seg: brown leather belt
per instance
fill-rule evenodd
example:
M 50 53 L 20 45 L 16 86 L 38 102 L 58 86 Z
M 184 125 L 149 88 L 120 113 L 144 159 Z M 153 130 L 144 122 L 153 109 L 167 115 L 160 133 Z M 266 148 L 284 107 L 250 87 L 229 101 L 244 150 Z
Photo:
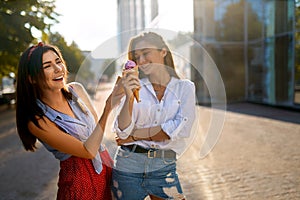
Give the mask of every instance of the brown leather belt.
M 176 158 L 176 154 L 173 150 L 169 150 L 153 149 L 146 149 L 138 145 L 122 145 L 121 148 L 123 149 L 127 149 L 134 152 L 135 153 L 142 153 L 147 154 L 147 157 L 150 158 Z

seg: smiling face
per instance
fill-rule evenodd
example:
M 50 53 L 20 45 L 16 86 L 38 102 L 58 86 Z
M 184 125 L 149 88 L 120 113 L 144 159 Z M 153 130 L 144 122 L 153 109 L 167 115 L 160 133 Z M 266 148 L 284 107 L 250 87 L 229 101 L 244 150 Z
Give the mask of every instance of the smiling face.
M 61 59 L 54 51 L 50 50 L 43 54 L 42 61 L 42 66 L 44 74 L 46 86 L 47 87 L 43 89 L 54 90 L 59 90 L 59 91 L 65 86 L 66 82 L 66 68 L 63 61 Z
M 141 72 L 139 76 L 141 78 L 151 75 L 152 73 L 157 76 L 163 74 L 168 73 L 171 77 L 179 78 L 176 72 L 172 54 L 168 46 L 160 35 L 156 33 L 152 32 L 144 32 L 132 38 L 129 43 L 128 54 L 128 59 L 135 61 L 138 65 Z
M 166 55 L 166 49 L 162 48 L 163 49 L 159 49 L 155 46 L 145 41 L 141 41 L 136 44 L 134 52 L 134 59 L 139 67 L 144 73 L 145 75 L 149 75 L 155 73 L 161 72 L 165 70 L 164 58 Z

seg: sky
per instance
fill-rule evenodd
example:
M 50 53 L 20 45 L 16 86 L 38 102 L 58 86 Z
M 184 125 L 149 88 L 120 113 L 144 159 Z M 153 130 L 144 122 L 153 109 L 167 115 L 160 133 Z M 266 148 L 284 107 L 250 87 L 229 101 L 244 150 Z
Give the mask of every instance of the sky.
M 53 26 L 51 30 L 60 33 L 66 40 L 69 45 L 73 41 L 78 45 L 81 50 L 85 50 L 92 51 L 102 43 L 116 36 L 117 34 L 117 0 L 56 0 L 56 11 L 62 15 L 58 19 L 59 23 Z M 160 21 L 160 28 L 176 31 L 188 32 L 193 30 L 193 0 L 158 0 L 162 3 L 159 4 Z

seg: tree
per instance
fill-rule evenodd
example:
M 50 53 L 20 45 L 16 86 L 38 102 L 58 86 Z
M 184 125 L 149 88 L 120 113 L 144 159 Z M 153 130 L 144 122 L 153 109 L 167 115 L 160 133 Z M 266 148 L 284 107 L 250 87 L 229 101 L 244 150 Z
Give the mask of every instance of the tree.
M 2 0 L 0 3 L 0 39 L 1 43 L 0 48 L 0 77 L 7 74 L 11 71 L 16 72 L 17 67 L 21 52 L 23 52 L 32 42 L 37 42 L 34 36 L 33 37 L 34 33 L 38 33 L 42 35 L 43 39 L 46 40 L 47 38 L 47 33 L 49 33 L 51 25 L 58 22 L 55 18 L 60 15 L 54 11 L 55 7 L 55 0 L 49 0 L 45 1 L 37 0 Z

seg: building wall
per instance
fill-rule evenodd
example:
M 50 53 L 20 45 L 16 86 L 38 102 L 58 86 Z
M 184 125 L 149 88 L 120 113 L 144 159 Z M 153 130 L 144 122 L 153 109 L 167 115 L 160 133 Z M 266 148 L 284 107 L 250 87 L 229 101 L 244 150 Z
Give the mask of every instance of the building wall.
M 248 101 L 280 106 L 297 107 L 294 96 L 295 96 L 295 42 L 294 36 L 295 32 L 295 1 L 236 0 L 194 0 L 194 38 L 197 42 L 201 43 L 213 59 L 217 66 L 221 74 L 225 87 L 228 102 L 241 101 Z M 203 86 L 198 92 L 203 94 L 200 95 L 204 102 L 211 98 Z M 201 56 L 192 56 L 201 62 Z M 205 85 L 204 81 L 196 85 Z

